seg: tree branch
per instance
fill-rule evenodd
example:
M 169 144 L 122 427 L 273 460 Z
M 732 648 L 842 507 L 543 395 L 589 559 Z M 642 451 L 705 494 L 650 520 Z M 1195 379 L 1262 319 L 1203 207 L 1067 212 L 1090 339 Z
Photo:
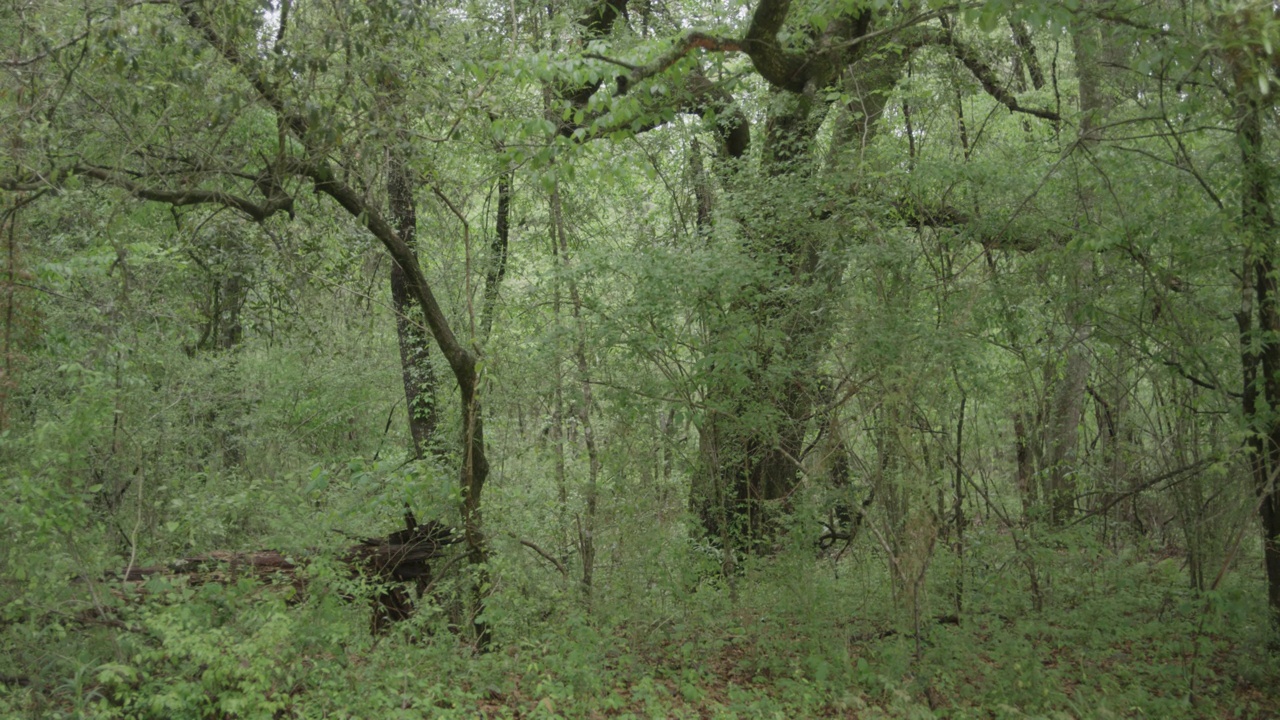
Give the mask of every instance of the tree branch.
M 1102 515 L 1120 503 L 1161 483 L 1175 479 L 1182 475 L 1197 471 L 1217 461 L 1216 459 L 1203 459 L 1143 481 L 1135 485 L 1128 491 L 1114 495 L 1101 507 L 1091 511 L 1079 517 L 1067 526 L 1072 527 L 1092 518 Z
M 806 63 L 806 56 L 794 53 L 786 53 L 777 37 L 789 13 L 790 0 L 759 0 L 742 43 L 744 51 L 748 54 L 760 75 L 772 85 L 795 92 L 803 92 L 807 79 L 801 71 Z
M 89 36 L 89 29 L 77 35 L 56 46 L 51 47 L 35 55 L 25 59 L 0 61 L 0 66 L 7 68 L 14 69 L 26 67 L 46 58 L 82 41 Z
M 475 359 L 457 339 L 429 286 L 413 251 L 376 209 L 368 203 L 350 186 L 338 179 L 328 161 L 307 161 L 295 158 L 288 161 L 287 167 L 292 173 L 302 175 L 311 180 L 317 191 L 331 197 L 380 241 L 405 272 L 409 284 L 422 310 L 428 326 L 459 381 L 474 374 Z
M 1046 83 L 1044 74 L 1039 62 L 1029 29 L 1025 23 L 1010 18 L 1009 23 L 1014 39 L 1014 43 L 1019 49 L 1031 79 L 1032 87 L 1036 90 L 1042 89 Z
M 943 34 L 944 44 L 950 47 L 954 56 L 968 69 L 990 96 L 1014 112 L 1028 114 L 1058 123 L 1061 119 L 1060 114 L 1046 109 L 1021 106 L 1016 97 L 997 82 L 995 72 L 970 48 L 959 41 L 951 30 L 947 28 Z
M 30 57 L 16 60 L 0 60 L 0 67 L 16 69 L 31 65 L 60 52 L 86 39 L 89 35 L 94 25 L 114 18 L 118 12 L 146 5 L 166 5 L 171 4 L 171 0 L 134 0 L 134 1 L 115 8 L 109 12 L 97 12 L 98 18 L 94 18 L 91 12 L 86 19 L 86 30 L 56 45 L 51 46 L 40 52 Z
M 636 70 L 639 66 L 599 54 L 595 53 L 584 53 L 583 57 L 587 59 L 592 59 L 599 60 L 623 67 L 631 71 Z
M 549 562 L 559 571 L 561 575 L 567 577 L 568 572 L 563 563 L 531 541 L 520 538 L 513 534 L 509 533 L 509 536 L 517 540 L 522 545 L 530 549 Z
M 4 190 L 14 192 L 29 192 L 45 190 L 55 186 L 54 182 L 31 177 L 24 178 L 0 178 L 0 190 Z
M 587 10 L 578 22 L 587 32 L 589 37 L 598 38 L 608 34 L 612 29 L 618 18 L 625 15 L 628 0 L 600 0 L 597 4 Z
M 474 357 L 459 343 L 426 281 L 415 254 L 375 208 L 370 205 L 351 187 L 337 179 L 328 160 L 309 160 L 287 158 L 280 169 L 310 178 L 318 192 L 328 195 L 362 223 L 385 247 L 405 272 L 411 288 L 423 311 L 425 320 L 460 383 L 464 385 L 474 380 Z M 306 120 L 288 110 L 276 89 L 261 75 L 247 67 L 238 50 L 224 39 L 199 11 L 200 0 L 180 0 L 180 7 L 186 19 L 224 59 L 237 68 L 258 94 L 285 122 L 291 131 L 304 143 L 310 128 Z
M 677 112 L 688 113 L 704 117 L 710 112 L 716 115 L 716 131 L 722 142 L 725 150 L 731 157 L 742 157 L 750 146 L 750 123 L 742 112 L 735 106 L 731 94 L 708 79 L 702 73 L 695 71 L 686 76 L 685 87 L 672 108 Z M 560 135 L 584 142 L 607 136 L 614 132 L 626 130 L 642 133 L 664 125 L 666 120 L 649 118 L 638 127 L 633 126 L 630 119 L 624 119 L 616 125 L 593 126 L 596 122 L 606 115 L 606 110 L 590 114 L 580 122 L 563 122 L 559 128 Z M 671 106 L 671 98 L 664 97 L 659 99 L 661 106 Z M 620 88 L 628 88 L 628 80 L 619 78 Z M 648 109 L 656 112 L 656 105 Z
M 585 30 L 587 41 L 603 38 L 611 32 L 618 18 L 625 14 L 628 0 L 600 0 L 578 20 L 578 24 Z M 600 87 L 601 81 L 591 81 L 563 92 L 562 96 L 576 107 L 585 106 L 591 97 Z
M 1216 392 L 1221 392 L 1230 397 L 1238 400 L 1244 396 L 1240 393 L 1222 388 L 1215 384 L 1197 377 L 1186 370 L 1180 362 L 1172 360 L 1163 360 L 1162 364 L 1174 370 L 1180 376 L 1194 385 L 1198 387 Z
M 72 174 L 94 178 L 106 184 L 117 187 L 140 199 L 168 204 L 177 207 L 204 204 L 216 204 L 237 210 L 258 222 L 262 222 L 276 213 L 284 211 L 293 216 L 293 198 L 278 189 L 260 204 L 230 193 L 217 190 L 188 189 L 184 190 L 166 190 L 146 187 L 108 169 L 92 166 L 77 165 L 72 170 Z
M 691 32 L 679 41 L 669 50 L 647 65 L 631 67 L 631 74 L 618 78 L 618 95 L 625 94 L 632 86 L 667 70 L 694 49 L 701 49 L 711 52 L 742 52 L 744 48 L 743 41 L 715 37 L 701 32 Z
M 239 70 L 241 75 L 248 81 L 258 95 L 284 120 L 299 139 L 305 141 L 309 125 L 303 118 L 288 112 L 276 89 L 266 81 L 264 75 L 249 67 L 236 47 L 225 40 L 200 12 L 197 6 L 203 4 L 201 0 L 179 0 L 179 7 L 190 26 L 202 35 L 205 39 L 222 57 Z

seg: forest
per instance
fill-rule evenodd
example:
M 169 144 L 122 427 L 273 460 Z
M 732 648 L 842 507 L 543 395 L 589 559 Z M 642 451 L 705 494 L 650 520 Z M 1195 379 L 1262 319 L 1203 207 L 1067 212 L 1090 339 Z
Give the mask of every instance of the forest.
M 1263 0 L 0 0 L 0 718 L 1280 718 L 1280 223 L 1280 3 Z

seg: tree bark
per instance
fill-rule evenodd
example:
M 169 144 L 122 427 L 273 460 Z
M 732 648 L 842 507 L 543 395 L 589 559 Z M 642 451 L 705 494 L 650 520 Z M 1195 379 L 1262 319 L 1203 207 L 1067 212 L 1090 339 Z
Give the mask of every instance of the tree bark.
M 1240 334 L 1243 383 L 1242 410 L 1250 432 L 1247 443 L 1249 465 L 1258 499 L 1269 601 L 1273 623 L 1280 627 L 1280 494 L 1277 490 L 1277 476 L 1280 472 L 1280 374 L 1280 290 L 1275 273 L 1280 251 L 1276 237 L 1276 224 L 1268 193 L 1272 173 L 1266 162 L 1263 143 L 1264 99 L 1257 96 L 1257 84 L 1245 68 L 1236 67 L 1236 91 L 1237 133 L 1241 150 L 1242 186 L 1241 223 L 1245 235 L 1241 290 L 1242 305 L 1237 317 Z
M 421 328 L 404 270 L 394 262 L 389 276 L 406 403 L 413 455 L 420 458 L 427 451 L 442 459 L 444 448 L 435 438 L 439 420 L 435 394 L 439 383 L 430 356 L 427 338 Z M 397 231 L 416 257 L 416 204 L 405 158 L 399 148 L 388 151 L 388 207 Z
M 490 335 L 500 288 L 506 273 L 509 252 L 510 212 L 514 172 L 509 170 L 499 174 L 497 186 L 497 204 L 495 234 L 491 242 L 489 264 L 486 273 L 482 314 L 482 337 L 487 339 Z
M 1062 525 L 1075 514 L 1079 464 L 1077 458 L 1078 435 L 1084 412 L 1084 404 L 1091 363 L 1087 344 L 1092 334 L 1092 325 L 1086 316 L 1088 280 L 1093 271 L 1093 255 L 1085 250 L 1078 258 L 1068 259 L 1066 274 L 1071 293 L 1065 309 L 1069 334 L 1062 349 L 1065 360 L 1053 389 L 1049 430 L 1046 446 L 1048 468 L 1046 495 L 1049 504 L 1050 520 L 1055 525 Z M 1098 121 L 1109 105 L 1102 89 L 1100 58 L 1103 48 L 1098 28 L 1094 23 L 1083 21 L 1072 33 L 1079 86 L 1080 129 L 1078 143 L 1086 150 L 1097 143 Z M 1091 188 L 1087 184 L 1079 190 L 1077 231 L 1085 230 L 1090 222 L 1094 201 Z
M 735 206 L 758 208 L 739 218 L 745 250 L 767 277 L 736 303 L 712 335 L 725 344 L 747 323 L 758 341 L 734 351 L 744 353 L 743 369 L 718 367 L 705 391 L 710 410 L 700 434 L 702 466 L 695 475 L 690 501 L 709 538 L 736 537 L 735 545 L 760 553 L 769 549 L 774 531 L 772 517 L 798 489 L 800 464 L 818 393 L 817 368 L 827 344 L 833 313 L 827 302 L 844 269 L 831 258 L 823 238 L 821 213 L 796 202 L 796 197 L 816 192 L 818 168 L 814 141 L 830 106 L 816 89 L 837 81 L 856 98 L 842 113 L 833 142 L 838 149 L 867 142 L 906 61 L 903 54 L 889 53 L 873 62 L 857 62 L 870 43 L 856 45 L 857 51 L 841 54 L 827 48 L 870 28 L 869 12 L 835 21 L 807 62 L 798 62 L 788 52 L 772 47 L 785 16 L 787 4 L 764 1 L 758 7 L 745 43 L 758 70 L 774 85 L 775 95 L 766 124 L 762 153 L 766 176 L 754 186 L 746 179 L 737 180 L 727 191 L 738 195 Z M 827 159 L 856 157 L 833 149 Z M 700 222 L 709 221 L 710 213 L 700 212 Z

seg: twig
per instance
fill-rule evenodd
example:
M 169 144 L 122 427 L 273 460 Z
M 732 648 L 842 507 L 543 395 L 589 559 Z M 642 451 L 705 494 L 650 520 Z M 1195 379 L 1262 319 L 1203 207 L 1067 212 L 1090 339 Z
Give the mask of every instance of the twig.
M 582 57 L 589 59 L 593 59 L 602 61 L 622 67 L 632 71 L 633 71 L 641 67 L 636 65 L 595 53 L 584 53 Z
M 568 576 L 568 572 L 565 566 L 553 556 L 531 541 L 520 538 L 512 533 L 508 535 L 516 540 L 522 545 L 533 550 L 539 555 L 554 565 L 555 568 L 560 572 L 562 576 Z
M 1212 463 L 1212 459 L 1204 459 L 1162 474 L 1147 480 L 1130 490 L 1113 497 L 1101 507 L 1077 518 L 1067 527 L 1072 527 L 1086 520 L 1106 513 L 1113 507 L 1131 497 L 1139 494 L 1163 482 L 1170 480 L 1186 473 L 1198 470 Z

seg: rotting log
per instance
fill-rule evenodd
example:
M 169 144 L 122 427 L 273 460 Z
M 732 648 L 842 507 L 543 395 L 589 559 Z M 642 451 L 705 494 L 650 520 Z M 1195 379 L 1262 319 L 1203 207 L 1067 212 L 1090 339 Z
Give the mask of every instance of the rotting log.
M 451 528 L 434 520 L 377 538 L 363 538 L 339 556 L 339 560 L 350 569 L 352 576 L 369 579 L 380 587 L 372 599 L 371 633 L 382 634 L 393 624 L 411 617 L 415 608 L 415 598 L 410 595 L 407 585 L 414 585 L 417 600 L 421 599 L 433 580 L 432 563 L 448 555 L 448 547 L 462 540 Z M 186 577 L 189 584 L 226 583 L 250 576 L 267 585 L 291 585 L 296 591 L 295 598 L 303 598 L 306 582 L 298 570 L 306 566 L 307 560 L 272 550 L 251 552 L 216 551 L 181 559 L 162 565 L 129 568 L 115 578 L 124 583 L 139 583 L 154 577 Z

